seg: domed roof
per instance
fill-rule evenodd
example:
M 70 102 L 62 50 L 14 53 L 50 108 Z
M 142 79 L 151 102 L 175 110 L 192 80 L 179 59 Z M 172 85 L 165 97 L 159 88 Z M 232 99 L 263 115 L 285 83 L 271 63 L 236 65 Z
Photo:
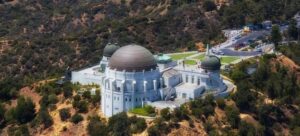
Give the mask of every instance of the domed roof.
M 163 54 L 159 54 L 154 56 L 157 62 L 157 63 L 162 64 L 168 63 L 172 61 L 171 57 L 167 55 Z
M 156 61 L 153 55 L 150 51 L 143 47 L 138 45 L 132 45 L 134 44 L 131 45 L 123 46 L 114 53 L 110 59 L 109 63 L 109 67 L 113 69 L 117 69 L 119 71 L 123 71 L 123 70 L 132 72 L 133 71 L 143 71 L 143 70 L 147 71 L 152 69 L 156 69 L 157 65 Z
M 221 65 L 221 61 L 220 60 L 217 56 L 209 55 L 205 57 L 204 61 L 201 62 L 201 67 L 202 69 L 211 70 L 220 70 Z
M 115 51 L 119 49 L 120 47 L 114 44 L 108 43 L 105 47 L 103 51 L 103 56 L 107 57 L 111 57 Z

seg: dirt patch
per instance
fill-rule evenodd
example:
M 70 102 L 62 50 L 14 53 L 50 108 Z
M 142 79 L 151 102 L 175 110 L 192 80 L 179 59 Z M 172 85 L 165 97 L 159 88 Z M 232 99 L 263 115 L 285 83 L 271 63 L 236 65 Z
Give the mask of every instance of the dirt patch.
M 296 73 L 296 75 L 299 83 L 300 81 L 300 66 L 295 63 L 294 61 L 284 55 L 279 55 L 281 56 L 278 56 L 276 61 L 277 61 L 285 67 L 287 68 L 292 72 Z
M 256 127 L 260 126 L 259 125 L 259 124 L 251 115 L 243 113 L 241 113 L 240 116 L 241 120 L 242 120 L 255 126 Z
M 194 122 L 194 126 L 193 128 L 189 126 L 189 125 L 188 121 L 182 121 L 184 122 L 179 122 L 180 126 L 178 129 L 174 129 L 167 135 L 170 136 L 182 136 L 180 135 L 185 136 L 200 136 L 207 135 L 201 124 L 199 123 Z
M 31 99 L 34 103 L 36 106 L 36 111 L 39 111 L 40 107 L 39 100 L 40 102 L 41 96 L 32 89 L 29 87 L 25 87 L 21 89 L 19 93 L 21 97 L 22 96 L 27 97 Z

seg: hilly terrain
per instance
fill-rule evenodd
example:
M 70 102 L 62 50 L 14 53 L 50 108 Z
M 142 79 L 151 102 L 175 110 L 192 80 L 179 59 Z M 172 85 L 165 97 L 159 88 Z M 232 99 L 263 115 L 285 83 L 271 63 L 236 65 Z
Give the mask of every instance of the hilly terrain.
M 202 7 L 202 1 L 190 3 L 186 2 L 177 2 L 169 0 L 156 0 L 143 1 L 133 0 L 129 1 L 113 0 L 104 1 L 76 0 L 64 1 L 66 0 L 15 0 L 8 2 L 1 2 L 0 7 L 1 20 L 0 27 L 0 35 L 3 42 L 2 46 L 0 75 L 1 79 L 11 78 L 19 80 L 24 79 L 24 83 L 29 83 L 31 79 L 44 78 L 62 73 L 69 66 L 75 69 L 99 62 L 102 56 L 102 51 L 105 45 L 109 42 L 116 42 L 122 45 L 132 43 L 136 43 L 145 46 L 155 52 L 165 52 L 187 47 L 190 49 L 194 48 L 194 43 L 196 42 L 212 40 L 221 35 L 220 23 L 217 19 L 218 15 L 215 11 L 206 14 Z
M 0 135 L 18 136 L 37 135 L 81 135 L 148 135 L 152 136 L 165 135 L 239 135 L 243 136 L 262 135 L 300 135 L 300 99 L 299 87 L 300 77 L 299 42 L 279 47 L 278 54 L 265 55 L 247 60 L 231 66 L 231 71 L 222 71 L 222 74 L 233 80 L 237 87 L 236 91 L 224 99 L 214 99 L 210 96 L 192 101 L 173 111 L 166 109 L 156 111 L 150 107 L 145 110 L 158 116 L 154 118 L 146 119 L 129 114 L 121 113 L 108 119 L 103 117 L 99 111 L 100 107 L 100 90 L 98 86 L 82 86 L 68 82 L 60 86 L 54 83 L 69 67 L 73 70 L 96 64 L 101 60 L 103 49 L 108 42 L 117 43 L 121 46 L 132 43 L 140 44 L 155 53 L 167 53 L 185 50 L 195 50 L 195 44 L 200 42 L 215 45 L 226 40 L 221 30 L 239 28 L 248 24 L 257 24 L 265 20 L 271 20 L 276 23 L 287 23 L 300 9 L 300 0 L 159 0 L 0 0 Z M 98 88 L 95 95 L 90 95 L 89 90 L 82 94 L 77 90 L 94 88 Z M 247 68 L 254 66 L 258 69 L 252 74 L 247 73 Z

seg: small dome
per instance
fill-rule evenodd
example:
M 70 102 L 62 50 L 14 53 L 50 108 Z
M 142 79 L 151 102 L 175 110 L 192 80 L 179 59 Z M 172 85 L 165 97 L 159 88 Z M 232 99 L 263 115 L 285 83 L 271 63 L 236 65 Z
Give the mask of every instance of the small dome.
M 220 60 L 217 56 L 209 55 L 210 56 L 206 56 L 204 60 L 204 61 L 201 62 L 201 68 L 207 70 L 220 70 L 221 65 L 221 61 Z
M 117 69 L 119 71 L 123 71 L 123 70 L 132 72 L 133 71 L 143 71 L 143 70 L 147 71 L 152 69 L 156 69 L 157 65 L 156 61 L 153 55 L 150 51 L 143 47 L 138 45 L 129 45 L 122 47 L 115 52 L 110 59 L 109 63 L 109 67 L 113 69 Z
M 158 63 L 163 64 L 171 62 L 172 60 L 170 56 L 163 54 L 159 54 L 155 56 L 155 58 L 157 62 Z
M 107 57 L 111 57 L 115 51 L 119 49 L 120 47 L 114 44 L 108 43 L 105 47 L 103 51 L 103 56 Z

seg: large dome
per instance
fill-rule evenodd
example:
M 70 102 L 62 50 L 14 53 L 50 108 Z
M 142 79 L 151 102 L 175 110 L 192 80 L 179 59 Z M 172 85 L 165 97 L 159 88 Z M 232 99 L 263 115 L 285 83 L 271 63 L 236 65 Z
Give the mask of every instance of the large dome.
M 110 43 L 106 45 L 103 51 L 103 56 L 107 57 L 111 57 L 115 51 L 119 49 L 120 47 L 114 44 L 110 44 Z
M 207 70 L 220 70 L 221 65 L 221 61 L 220 60 L 217 56 L 209 55 L 205 57 L 204 61 L 201 62 L 201 68 Z
M 123 70 L 132 72 L 133 71 L 143 71 L 143 70 L 147 71 L 152 69 L 156 69 L 157 65 L 156 61 L 153 55 L 150 51 L 143 47 L 138 45 L 129 45 L 122 47 L 115 52 L 110 59 L 109 63 L 109 67 L 113 69 L 117 69 L 119 71 L 123 71 Z

